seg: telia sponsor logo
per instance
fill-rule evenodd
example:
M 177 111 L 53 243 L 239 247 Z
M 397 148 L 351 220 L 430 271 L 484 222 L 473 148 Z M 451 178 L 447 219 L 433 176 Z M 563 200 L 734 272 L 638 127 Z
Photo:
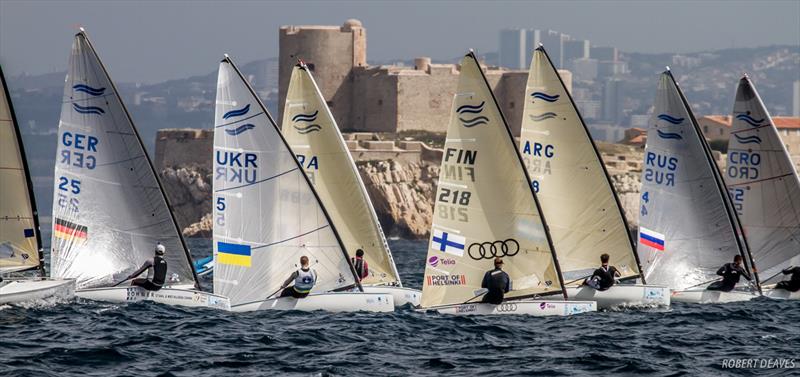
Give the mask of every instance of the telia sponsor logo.
M 456 260 L 448 258 L 442 258 L 437 256 L 433 256 L 428 259 L 429 266 L 434 267 L 434 268 L 440 265 L 445 266 L 451 266 L 456 264 Z

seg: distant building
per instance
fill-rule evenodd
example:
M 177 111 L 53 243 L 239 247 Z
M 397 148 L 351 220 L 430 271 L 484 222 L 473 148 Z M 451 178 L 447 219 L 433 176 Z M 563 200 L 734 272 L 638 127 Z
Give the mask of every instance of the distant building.
M 576 80 L 587 81 L 592 81 L 596 79 L 598 75 L 598 60 L 591 58 L 584 58 L 580 59 L 572 60 L 571 68 L 575 76 Z
M 782 141 L 794 162 L 796 167 L 800 167 L 800 117 L 783 117 L 777 116 L 771 118 L 777 129 Z M 697 119 L 704 136 L 709 140 L 729 140 L 730 130 L 732 122 L 732 117 L 728 115 L 712 115 L 708 116 L 702 116 Z
M 634 127 L 628 129 L 624 131 L 624 135 L 623 139 L 618 142 L 621 144 L 636 146 L 644 146 L 646 143 L 647 135 L 647 129 L 638 127 Z
M 624 117 L 622 105 L 623 93 L 623 80 L 612 78 L 606 81 L 603 90 L 602 104 L 603 108 L 603 114 L 602 116 L 603 120 L 616 124 L 620 123 Z
M 792 115 L 795 117 L 800 117 L 800 80 L 798 80 L 793 82 L 793 88 Z
M 558 68 L 564 68 L 563 59 L 563 43 L 570 40 L 570 36 L 553 30 L 542 31 L 538 30 L 534 33 L 538 36 L 539 40 L 534 41 L 535 42 L 534 49 L 540 43 L 543 45 L 554 64 Z
M 508 29 L 500 31 L 498 66 L 516 69 L 528 69 L 528 59 L 527 55 L 532 54 L 532 49 L 527 46 L 526 39 L 527 31 L 524 29 Z
M 562 52 L 563 65 L 566 67 L 571 67 L 572 62 L 578 59 L 588 59 L 590 56 L 590 44 L 589 40 L 569 40 L 563 42 L 563 54 Z
M 590 47 L 590 53 L 589 57 L 595 59 L 599 61 L 610 61 L 614 62 L 618 61 L 618 52 L 617 48 L 613 47 Z

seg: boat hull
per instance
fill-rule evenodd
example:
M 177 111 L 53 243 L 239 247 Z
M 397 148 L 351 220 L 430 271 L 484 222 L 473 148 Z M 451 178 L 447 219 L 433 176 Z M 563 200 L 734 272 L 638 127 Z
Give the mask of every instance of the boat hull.
M 712 291 L 704 289 L 692 289 L 688 290 L 679 291 L 673 290 L 671 294 L 671 302 L 694 303 L 698 303 L 702 304 L 711 303 L 722 303 L 748 301 L 757 297 L 756 293 L 745 291 L 737 291 L 735 290 L 730 292 Z
M 767 297 L 775 299 L 796 300 L 800 300 L 800 291 L 795 292 L 791 292 L 784 289 L 765 288 L 763 291 L 763 295 Z
M 22 279 L 20 280 L 4 281 L 0 287 L 0 304 L 13 304 L 43 300 L 51 298 L 68 299 L 74 297 L 75 287 L 75 280 L 71 279 L 46 279 L 42 280 L 34 279 Z
M 392 294 L 382 293 L 340 292 L 328 292 L 313 294 L 301 299 L 297 299 L 290 297 L 277 298 L 240 304 L 231 306 L 231 311 L 238 312 L 244 312 L 266 310 L 287 310 L 310 311 L 323 310 L 331 312 L 354 312 L 358 311 L 377 312 L 392 312 L 395 306 Z
M 598 309 L 609 309 L 618 307 L 635 306 L 670 306 L 670 291 L 668 287 L 656 285 L 624 284 L 618 284 L 605 291 L 599 291 L 588 286 L 576 287 L 567 288 L 567 293 L 570 301 L 596 301 Z
M 114 287 L 104 288 L 82 289 L 75 292 L 75 295 L 79 297 L 98 301 L 117 302 L 121 303 L 126 302 L 131 302 L 150 301 L 170 305 L 193 307 L 204 307 L 225 310 L 230 310 L 230 303 L 228 298 L 210 293 L 190 289 L 186 289 L 174 287 L 166 287 L 156 291 L 149 291 L 139 287 L 129 287 Z
M 455 315 L 518 315 L 541 316 L 565 316 L 589 312 L 593 312 L 597 310 L 597 304 L 593 301 L 574 301 L 552 300 L 511 300 L 498 305 L 483 303 L 477 303 L 459 304 L 440 306 L 422 309 L 419 311 L 435 311 L 442 314 Z
M 397 308 L 405 306 L 410 304 L 413 307 L 419 306 L 421 297 L 421 291 L 408 288 L 391 286 L 364 286 L 363 288 L 365 293 L 375 293 L 388 294 L 392 295 L 394 302 L 394 306 Z

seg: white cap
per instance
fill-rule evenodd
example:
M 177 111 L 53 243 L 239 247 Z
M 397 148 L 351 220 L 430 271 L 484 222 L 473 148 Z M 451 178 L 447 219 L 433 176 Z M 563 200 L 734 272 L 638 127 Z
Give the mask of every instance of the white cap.
M 155 248 L 155 252 L 158 254 L 163 255 L 165 252 L 165 248 L 162 244 L 158 243 Z

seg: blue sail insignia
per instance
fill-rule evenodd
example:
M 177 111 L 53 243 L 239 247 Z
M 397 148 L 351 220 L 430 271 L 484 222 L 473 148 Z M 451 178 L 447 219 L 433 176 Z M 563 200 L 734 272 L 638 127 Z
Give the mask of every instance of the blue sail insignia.
M 93 96 L 98 96 L 103 95 L 106 88 L 104 87 L 98 88 L 94 88 L 90 86 L 83 84 L 77 84 L 72 87 L 74 91 L 79 92 L 83 92 Z
M 748 136 L 741 136 L 737 134 L 733 134 L 739 143 L 744 144 L 761 144 L 762 141 L 760 137 L 756 135 Z
M 321 126 L 317 124 L 311 124 L 304 127 L 302 127 L 297 125 L 293 126 L 300 134 L 307 134 L 313 132 L 315 132 L 321 130 Z
M 307 114 L 299 114 L 295 115 L 292 119 L 293 122 L 312 122 L 316 120 L 319 112 L 319 110 L 315 111 L 315 112 Z
M 471 118 L 467 118 L 459 117 L 459 121 L 461 121 L 462 125 L 469 128 L 488 123 L 489 119 L 485 116 L 480 115 L 484 109 L 485 101 L 483 101 L 479 104 L 475 105 L 463 105 L 457 108 L 456 112 L 462 115 L 469 114 L 476 114 L 478 115 Z
M 661 114 L 656 117 L 659 119 L 675 125 L 682 123 L 684 120 L 684 118 L 680 118 L 671 116 L 667 114 Z
M 548 112 L 538 115 L 531 115 L 529 116 L 532 121 L 537 122 L 538 122 L 549 119 L 554 118 L 558 115 L 557 114 L 553 112 Z
M 678 140 L 683 139 L 681 135 L 677 133 L 674 133 L 664 132 L 660 130 L 657 130 L 658 136 L 664 139 L 674 139 Z
M 557 101 L 560 97 L 561 96 L 557 94 L 553 95 L 548 94 L 544 92 L 532 92 L 531 96 L 536 99 L 540 99 L 549 102 L 553 102 Z
M 472 113 L 480 113 L 483 111 L 483 107 L 486 101 L 482 101 L 480 104 L 476 105 L 463 105 L 458 108 L 457 111 L 459 114 Z
M 760 127 L 762 122 L 763 123 L 765 119 L 755 119 L 748 114 L 740 114 L 736 116 L 736 119 L 741 120 L 745 122 L 754 127 Z
M 254 128 L 255 128 L 255 125 L 249 123 L 237 127 L 232 129 L 226 129 L 225 131 L 227 134 L 232 136 L 236 136 Z
M 81 106 L 77 104 L 73 103 L 73 107 L 76 112 L 84 114 L 92 114 L 103 115 L 105 112 L 102 108 L 94 106 Z
M 228 119 L 234 117 L 245 115 L 249 111 L 250 107 L 250 104 L 247 104 L 246 106 L 240 109 L 228 111 L 223 115 L 223 119 Z

